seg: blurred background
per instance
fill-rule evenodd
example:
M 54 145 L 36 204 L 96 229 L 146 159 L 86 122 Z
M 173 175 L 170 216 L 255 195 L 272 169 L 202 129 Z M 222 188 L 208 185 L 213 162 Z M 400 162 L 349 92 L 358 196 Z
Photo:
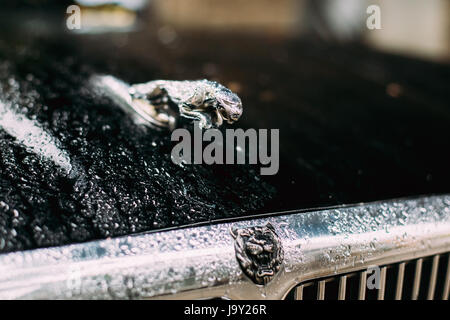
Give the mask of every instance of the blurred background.
M 11 19 L 11 11 L 14 11 L 14 21 L 18 22 L 18 16 L 36 16 L 36 11 L 48 16 L 54 15 L 64 19 L 65 9 L 72 4 L 79 5 L 81 12 L 81 28 L 71 31 L 82 33 L 126 32 L 141 30 L 155 32 L 162 43 L 167 45 L 174 44 L 180 36 L 187 33 L 246 34 L 267 36 L 274 39 L 311 37 L 325 41 L 336 42 L 358 42 L 381 51 L 449 63 L 450 57 L 450 0 L 302 0 L 226 0 L 84 0 L 69 1 L 49 0 L 7 0 L 2 2 L 0 15 L 6 20 Z M 44 19 L 40 16 L 22 23 L 36 32 L 50 32 L 63 31 L 64 27 L 60 24 L 59 28 L 51 24 L 56 19 Z M 366 12 L 369 5 L 376 5 L 380 7 L 381 29 L 369 30 L 365 23 L 371 14 Z
M 396 1 L 380 0 L 284 0 L 277 1 L 263 0 L 233 0 L 229 1 L 207 0 L 153 0 L 150 7 L 162 25 L 169 29 L 161 30 L 165 33 L 172 28 L 178 32 L 186 30 L 192 31 L 207 30 L 222 32 L 251 32 L 283 37 L 315 36 L 326 41 L 360 41 L 372 47 L 385 51 L 438 60 L 448 60 L 450 53 L 450 2 L 446 0 L 400 0 Z M 381 10 L 381 29 L 369 30 L 366 25 L 369 15 L 366 11 L 370 5 L 378 5 Z M 94 1 L 83 0 L 86 3 Z

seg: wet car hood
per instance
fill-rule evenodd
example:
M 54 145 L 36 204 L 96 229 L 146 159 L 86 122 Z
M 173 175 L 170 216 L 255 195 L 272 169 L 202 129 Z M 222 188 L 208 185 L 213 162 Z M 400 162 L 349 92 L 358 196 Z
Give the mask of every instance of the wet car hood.
M 243 38 L 187 35 L 171 46 L 163 45 L 153 34 L 140 32 L 124 35 L 62 35 L 51 37 L 30 34 L 18 36 L 4 29 L 0 44 L 0 253 L 79 242 L 155 230 L 293 209 L 305 209 L 425 194 L 449 192 L 450 164 L 448 126 L 450 119 L 448 80 L 450 76 L 450 67 L 377 53 L 364 48 L 327 46 L 321 43 L 292 41 L 273 42 L 270 38 Z M 94 73 L 111 74 L 132 84 L 157 79 L 213 79 L 237 89 L 244 105 L 244 116 L 233 128 L 280 128 L 280 172 L 274 176 L 260 176 L 258 166 L 242 165 L 206 165 L 176 166 L 170 159 L 172 144 L 169 133 L 138 126 L 108 99 L 94 95 L 87 79 Z

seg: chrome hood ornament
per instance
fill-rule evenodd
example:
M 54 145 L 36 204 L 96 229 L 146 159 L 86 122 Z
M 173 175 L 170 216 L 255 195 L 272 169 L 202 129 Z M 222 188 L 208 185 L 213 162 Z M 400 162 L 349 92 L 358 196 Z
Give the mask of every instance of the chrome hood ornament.
M 156 80 L 141 84 L 129 85 L 112 76 L 104 75 L 96 75 L 91 78 L 91 83 L 112 99 L 128 112 L 134 115 L 136 120 L 140 123 L 173 130 L 176 126 L 179 116 L 198 121 L 201 128 L 219 127 L 224 121 L 232 123 L 238 120 L 243 112 L 242 103 L 239 97 L 230 90 L 217 82 L 206 80 L 182 81 Z
M 281 268 L 284 256 L 283 249 L 279 238 L 275 231 L 274 227 L 268 222 L 266 225 L 240 229 L 231 229 L 231 233 L 235 241 L 235 245 L 236 257 L 244 273 L 255 283 L 259 285 L 265 285 L 272 280 Z

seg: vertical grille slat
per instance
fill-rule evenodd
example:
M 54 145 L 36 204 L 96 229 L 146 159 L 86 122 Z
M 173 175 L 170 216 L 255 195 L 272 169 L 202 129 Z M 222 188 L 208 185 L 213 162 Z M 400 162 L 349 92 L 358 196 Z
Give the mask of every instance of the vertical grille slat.
M 358 300 L 365 300 L 366 287 L 367 281 L 367 271 L 364 271 L 360 273 L 360 277 L 359 288 Z
M 401 300 L 402 296 L 403 285 L 405 269 L 405 262 L 403 262 L 399 264 L 398 268 L 398 272 L 396 288 L 395 300 Z
M 417 260 L 415 268 L 414 282 L 413 287 L 411 300 L 417 300 L 418 298 L 420 286 L 421 275 L 422 269 L 423 260 L 422 258 Z
M 431 272 L 429 286 L 428 291 L 427 300 L 433 300 L 435 292 L 436 282 L 440 256 L 438 255 L 437 255 L 433 257 L 432 271 Z
M 340 277 L 339 283 L 338 300 L 345 300 L 346 292 L 346 288 L 347 276 L 345 275 Z
M 295 288 L 295 300 L 303 300 L 303 291 L 304 285 L 300 285 Z
M 382 269 L 381 267 L 380 282 L 380 289 L 378 290 L 378 294 L 377 299 L 380 300 L 384 300 L 385 291 L 386 283 L 386 273 L 387 267 L 383 267 Z
M 445 279 L 445 283 L 443 291 L 442 298 L 444 300 L 448 300 L 450 288 L 450 253 L 447 260 L 447 269 Z
M 372 288 L 375 273 L 369 273 L 370 277 L 368 277 L 368 270 L 362 270 L 350 273 L 327 277 L 302 283 L 296 286 L 291 293 L 290 297 L 296 300 L 345 300 L 349 299 L 368 300 L 376 299 L 379 300 L 400 300 L 404 299 L 419 300 L 448 299 L 450 287 L 450 253 L 441 254 L 405 261 L 379 267 L 379 287 Z
M 317 293 L 317 300 L 324 300 L 325 296 L 325 288 L 326 282 L 327 281 L 324 280 L 320 281 L 318 286 Z

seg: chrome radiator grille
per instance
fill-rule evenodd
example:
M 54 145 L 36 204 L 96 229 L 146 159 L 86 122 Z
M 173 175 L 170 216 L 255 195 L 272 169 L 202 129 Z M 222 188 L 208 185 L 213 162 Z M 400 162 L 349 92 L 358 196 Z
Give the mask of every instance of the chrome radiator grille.
M 449 296 L 450 282 L 450 252 L 445 254 L 430 256 L 426 257 L 383 266 L 380 267 L 380 284 L 379 289 L 368 289 L 367 284 L 368 274 L 366 270 L 340 275 L 318 279 L 302 283 L 295 287 L 288 295 L 285 299 L 304 300 L 394 300 L 447 300 Z

